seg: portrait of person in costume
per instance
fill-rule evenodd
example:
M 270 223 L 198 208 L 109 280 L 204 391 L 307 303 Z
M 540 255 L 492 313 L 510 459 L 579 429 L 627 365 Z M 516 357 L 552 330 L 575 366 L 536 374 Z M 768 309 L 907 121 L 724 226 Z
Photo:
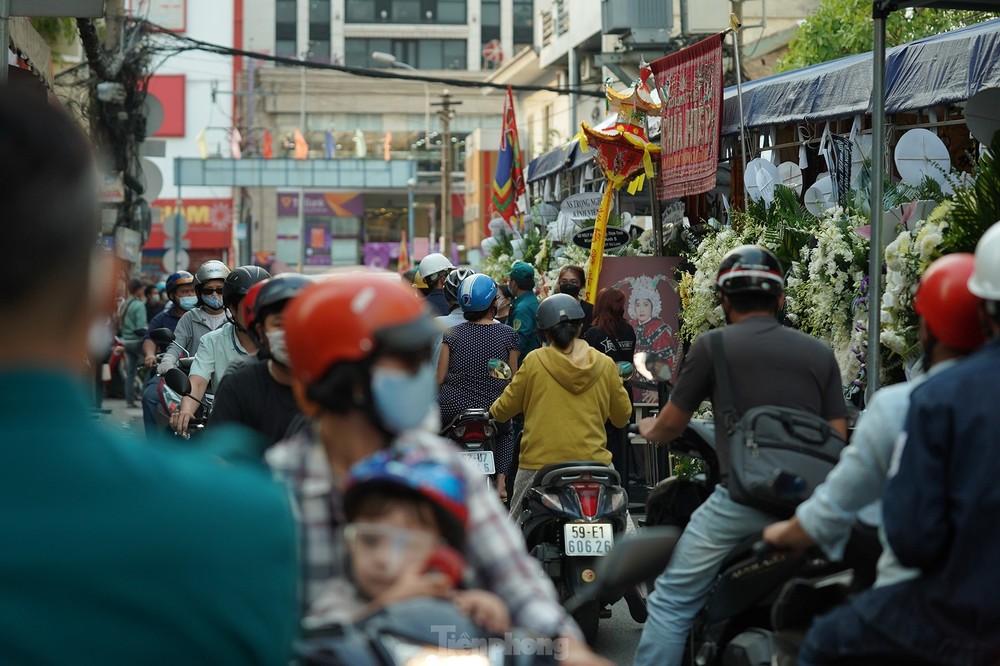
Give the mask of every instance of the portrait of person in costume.
M 661 318 L 662 310 L 662 299 L 657 287 L 661 282 L 670 283 L 670 279 L 663 275 L 647 276 L 647 274 L 620 281 L 615 286 L 629 293 L 627 316 L 636 333 L 635 362 L 637 371 L 647 380 L 652 383 L 672 380 L 678 358 L 678 347 L 674 330 Z M 655 388 L 644 387 L 635 401 L 641 403 L 657 403 L 657 394 Z

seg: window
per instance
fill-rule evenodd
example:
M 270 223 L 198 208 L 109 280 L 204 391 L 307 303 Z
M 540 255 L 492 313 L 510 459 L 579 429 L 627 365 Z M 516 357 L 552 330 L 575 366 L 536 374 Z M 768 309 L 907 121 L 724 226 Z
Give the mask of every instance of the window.
M 345 4 L 346 8 L 346 23 L 400 23 L 405 24 L 428 23 L 460 25 L 466 23 L 466 0 L 347 0 Z
M 534 43 L 533 24 L 533 5 L 532 0 L 513 0 L 513 39 L 515 46 L 514 52 L 521 50 L 517 46 L 530 46 Z
M 324 62 L 330 62 L 331 11 L 330 0 L 310 0 L 309 9 L 309 42 L 308 55 L 309 59 Z
M 393 54 L 399 63 L 405 63 L 419 69 L 467 69 L 466 40 L 402 39 L 345 39 L 345 64 L 349 66 L 372 67 L 389 67 L 389 65 L 371 60 L 371 53 L 376 50 Z
M 275 55 L 286 57 L 297 57 L 297 19 L 296 0 L 276 0 L 275 8 L 276 12 L 275 35 Z
M 569 29 L 569 14 L 565 6 L 565 0 L 556 0 L 556 35 L 564 35 Z
M 542 32 L 542 47 L 547 46 L 551 44 L 553 37 L 553 22 L 551 12 L 547 11 L 541 12 Z

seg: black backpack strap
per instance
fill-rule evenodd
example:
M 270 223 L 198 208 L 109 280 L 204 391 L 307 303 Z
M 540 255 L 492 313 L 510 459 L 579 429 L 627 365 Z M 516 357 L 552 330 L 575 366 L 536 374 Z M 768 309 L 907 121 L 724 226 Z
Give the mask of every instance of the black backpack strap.
M 708 333 L 713 364 L 715 381 L 718 387 L 718 395 L 720 403 L 713 407 L 722 414 L 727 434 L 731 434 L 738 419 L 735 408 L 732 388 L 729 373 L 724 354 L 724 348 L 721 330 Z

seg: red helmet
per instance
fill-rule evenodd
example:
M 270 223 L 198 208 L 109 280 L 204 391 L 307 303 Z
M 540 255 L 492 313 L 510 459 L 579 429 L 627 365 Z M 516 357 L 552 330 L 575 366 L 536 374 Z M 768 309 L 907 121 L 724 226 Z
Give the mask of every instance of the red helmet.
M 341 362 L 365 360 L 377 349 L 406 353 L 418 352 L 429 348 L 440 332 L 433 323 L 418 292 L 400 282 L 396 274 L 385 271 L 352 269 L 329 274 L 316 283 L 307 287 L 284 310 L 284 328 L 291 365 L 297 377 L 308 386 L 323 378 L 333 365 Z
M 265 279 L 251 286 L 240 305 L 243 310 L 247 330 L 252 332 L 254 330 L 255 316 L 255 306 L 259 293 L 268 280 Z
M 933 262 L 922 276 L 914 301 L 914 311 L 923 318 L 935 339 L 950 347 L 965 351 L 971 351 L 983 343 L 984 338 L 977 311 L 979 299 L 969 291 L 967 284 L 974 268 L 974 256 L 969 253 L 956 253 L 944 256 Z

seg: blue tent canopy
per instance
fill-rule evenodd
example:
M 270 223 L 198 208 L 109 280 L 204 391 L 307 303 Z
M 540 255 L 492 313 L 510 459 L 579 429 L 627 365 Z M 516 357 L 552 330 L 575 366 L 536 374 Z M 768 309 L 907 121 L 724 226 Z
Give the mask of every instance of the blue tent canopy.
M 534 159 L 529 163 L 526 176 L 526 182 L 531 183 L 556 174 L 568 168 L 573 162 L 579 150 L 577 140 L 567 144 L 554 148 Z
M 927 108 L 935 105 L 966 100 L 981 89 L 1000 86 L 1000 18 L 892 48 L 886 54 L 886 113 L 892 113 Z M 871 112 L 871 96 L 873 84 L 872 53 L 868 52 L 750 82 L 742 85 L 746 127 L 774 126 L 799 121 L 821 121 Z M 725 89 L 722 134 L 730 135 L 739 133 L 739 112 L 736 89 L 735 85 Z

